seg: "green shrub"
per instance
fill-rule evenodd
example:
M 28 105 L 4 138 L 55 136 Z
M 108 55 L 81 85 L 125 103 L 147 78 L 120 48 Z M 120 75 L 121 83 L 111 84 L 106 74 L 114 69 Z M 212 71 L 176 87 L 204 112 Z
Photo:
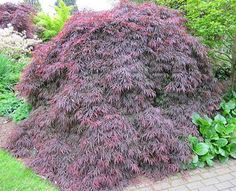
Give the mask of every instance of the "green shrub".
M 54 16 L 50 16 L 44 13 L 45 12 L 40 12 L 35 18 L 35 22 L 38 27 L 41 28 L 41 33 L 40 31 L 39 35 L 43 40 L 48 40 L 57 35 L 62 29 L 64 25 L 64 24 L 69 18 L 71 14 L 72 7 L 70 6 L 66 6 L 66 4 L 61 0 L 58 1 L 58 6 L 55 6 L 56 15 Z
M 4 89 L 7 90 L 11 90 L 13 87 L 19 80 L 20 73 L 25 65 L 25 63 L 19 62 L 16 63 L 15 61 L 8 58 L 7 56 L 3 55 L 0 54 L 0 91 Z
M 193 159 L 190 165 L 191 168 L 199 167 L 203 167 L 206 165 L 212 166 L 214 164 L 213 159 L 217 159 L 223 162 L 227 161 L 229 157 L 236 158 L 236 94 L 234 91 L 230 99 L 228 98 L 221 103 L 221 114 L 218 114 L 212 119 L 206 116 L 202 117 L 198 114 L 194 114 L 192 119 L 193 123 L 199 127 L 199 131 L 203 138 L 202 142 L 196 137 L 190 136 L 189 141 L 191 144 L 194 155 Z
M 18 98 L 19 105 L 16 109 L 16 110 L 11 113 L 10 116 L 13 120 L 13 121 L 18 122 L 23 120 L 27 118 L 29 115 L 32 109 L 32 106 L 31 105 L 27 103 L 22 100 L 19 100 Z
M 230 74 L 231 49 L 232 45 L 232 37 L 236 30 L 236 0 L 188 0 L 156 0 L 157 3 L 174 9 L 178 9 L 182 11 L 185 15 L 188 20 L 187 25 L 191 32 L 203 40 L 201 41 L 211 49 L 209 53 L 214 63 L 214 73 L 217 78 L 222 79 L 229 78 Z
M 14 93 L 7 91 L 1 94 L 0 95 L 0 116 L 4 116 L 9 117 L 13 119 L 13 121 L 17 122 L 27 118 L 31 110 L 31 106 L 23 101 L 23 100 L 17 98 Z
M 187 3 L 187 1 L 185 0 L 156 0 L 156 2 L 157 4 L 169 7 L 173 9 L 185 10 L 185 6 Z
M 15 121 L 19 121 L 25 119 L 28 115 L 31 109 L 31 106 L 30 106 L 22 100 L 16 97 L 15 93 L 14 92 L 14 87 L 15 85 L 19 80 L 20 73 L 25 65 L 25 63 L 17 62 L 8 58 L 4 55 L 0 55 L 0 116 L 6 116 L 10 117 Z

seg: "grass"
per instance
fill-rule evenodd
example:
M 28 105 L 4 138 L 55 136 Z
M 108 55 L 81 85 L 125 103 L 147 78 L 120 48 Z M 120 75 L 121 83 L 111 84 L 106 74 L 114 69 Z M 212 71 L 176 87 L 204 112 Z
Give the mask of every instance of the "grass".
M 32 170 L 24 166 L 25 165 L 11 156 L 6 152 L 2 150 L 0 150 L 0 190 L 3 191 L 58 191 L 58 189 L 54 188 L 50 183 L 44 180 L 33 172 Z

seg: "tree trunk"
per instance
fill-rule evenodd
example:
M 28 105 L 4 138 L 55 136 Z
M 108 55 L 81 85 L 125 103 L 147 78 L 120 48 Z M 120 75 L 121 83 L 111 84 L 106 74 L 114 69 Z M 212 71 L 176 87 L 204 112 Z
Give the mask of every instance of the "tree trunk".
M 231 85 L 233 90 L 236 91 L 236 34 L 233 40 L 232 53 L 232 61 L 231 66 L 232 64 L 231 69 L 232 74 L 231 79 Z

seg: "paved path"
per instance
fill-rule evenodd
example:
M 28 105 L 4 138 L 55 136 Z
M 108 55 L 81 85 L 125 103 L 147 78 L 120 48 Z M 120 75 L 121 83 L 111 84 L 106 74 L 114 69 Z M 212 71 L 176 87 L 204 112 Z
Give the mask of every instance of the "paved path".
M 140 178 L 140 183 L 128 187 L 123 191 L 236 191 L 236 160 L 231 160 L 225 164 L 215 164 L 215 166 L 211 168 L 207 168 L 194 170 L 184 175 L 179 174 L 165 179 L 161 181 L 156 182 L 152 182 L 146 179 Z
M 5 145 L 8 140 L 10 135 L 14 129 L 16 125 L 12 122 L 6 119 L 7 118 L 0 117 L 0 148 L 5 146 Z

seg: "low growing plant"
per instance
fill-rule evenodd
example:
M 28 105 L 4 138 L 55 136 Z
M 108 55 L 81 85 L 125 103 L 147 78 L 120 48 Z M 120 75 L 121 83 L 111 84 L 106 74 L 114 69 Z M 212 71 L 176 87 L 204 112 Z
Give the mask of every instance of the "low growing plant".
M 31 55 L 31 51 L 32 51 L 35 45 L 41 42 L 36 36 L 33 38 L 27 38 L 26 34 L 22 33 L 20 33 L 14 30 L 13 26 L 9 25 L 8 24 L 7 28 L 0 28 L 0 50 L 1 54 L 4 54 L 11 58 L 18 59 L 20 59 L 28 56 Z
M 17 122 L 27 118 L 31 110 L 31 106 L 21 99 L 17 98 L 15 94 L 7 91 L 1 94 L 0 95 L 0 116 L 4 116 L 9 117 L 13 119 L 13 121 Z
M 224 101 L 221 104 L 221 114 L 217 114 L 214 118 L 210 118 L 206 116 L 202 117 L 199 114 L 195 113 L 192 118 L 192 122 L 199 127 L 199 131 L 203 138 L 203 140 L 198 139 L 197 137 L 191 136 L 189 137 L 189 141 L 191 144 L 193 152 L 195 155 L 191 164 L 191 167 L 203 167 L 206 165 L 211 166 L 214 164 L 213 160 L 217 159 L 223 162 L 227 161 L 231 157 L 236 158 L 236 95 L 233 91 L 233 95 L 230 100 Z
M 26 103 L 21 99 L 17 98 L 14 91 L 14 87 L 19 80 L 20 73 L 25 65 L 25 63 L 17 62 L 13 60 L 10 59 L 4 55 L 0 55 L 0 116 L 6 116 L 10 117 L 15 121 L 19 121 L 25 119 L 28 115 L 31 109 L 31 106 Z

